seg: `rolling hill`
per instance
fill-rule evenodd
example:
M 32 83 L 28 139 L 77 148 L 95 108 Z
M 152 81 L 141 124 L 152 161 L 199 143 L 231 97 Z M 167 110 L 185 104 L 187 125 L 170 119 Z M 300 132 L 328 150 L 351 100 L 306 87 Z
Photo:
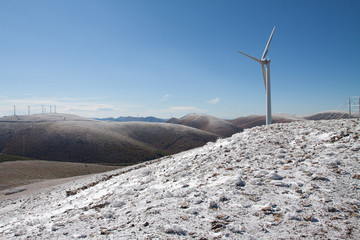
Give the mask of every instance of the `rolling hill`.
M 179 124 L 191 127 L 212 133 L 217 135 L 221 137 L 228 137 L 236 133 L 243 131 L 243 128 L 234 125 L 230 122 L 205 114 L 189 114 L 179 119 L 173 118 L 167 121 L 169 123 Z
M 129 116 L 125 117 L 121 116 L 122 117 L 114 118 L 111 117 L 107 118 L 95 118 L 96 120 L 107 121 L 124 122 L 159 122 L 166 122 L 167 120 L 168 119 L 164 119 L 148 116 L 150 117 L 135 117 Z
M 251 116 L 242 117 L 232 120 L 227 120 L 231 123 L 236 126 L 244 129 L 248 128 L 252 128 L 252 127 L 264 125 L 266 124 L 266 120 L 264 115 L 249 115 Z M 301 117 L 297 117 L 285 114 L 276 114 L 272 116 L 273 123 L 284 123 L 296 121 L 300 121 L 307 120 Z
M 37 114 L 39 115 L 21 116 L 13 116 L 0 118 L 0 153 L 17 155 L 46 160 L 73 162 L 100 163 L 128 165 L 179 152 L 196 147 L 201 146 L 210 141 L 214 141 L 218 138 L 216 135 L 185 126 L 163 123 L 153 123 L 131 122 L 123 123 L 98 121 L 67 114 Z
M 352 114 L 351 117 L 348 113 L 341 111 L 325 111 L 309 115 L 299 116 L 295 116 L 287 114 L 275 114 L 271 117 L 273 118 L 273 123 L 286 123 L 296 121 L 319 120 L 329 120 L 344 119 L 356 117 L 360 116 L 359 114 Z M 227 120 L 231 123 L 236 126 L 243 128 L 251 128 L 257 126 L 265 125 L 265 115 L 249 115 L 251 116 L 242 117 L 232 120 Z

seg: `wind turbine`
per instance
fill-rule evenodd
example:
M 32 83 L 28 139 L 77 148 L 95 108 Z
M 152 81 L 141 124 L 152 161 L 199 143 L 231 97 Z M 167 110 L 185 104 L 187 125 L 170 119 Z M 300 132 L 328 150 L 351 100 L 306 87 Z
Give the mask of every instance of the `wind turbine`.
M 262 68 L 262 74 L 263 76 L 266 93 L 266 124 L 268 125 L 272 123 L 271 110 L 271 101 L 270 80 L 270 59 L 266 58 L 270 45 L 275 29 L 275 25 L 274 27 L 271 34 L 264 51 L 260 60 L 256 58 L 239 51 L 238 52 L 260 63 Z

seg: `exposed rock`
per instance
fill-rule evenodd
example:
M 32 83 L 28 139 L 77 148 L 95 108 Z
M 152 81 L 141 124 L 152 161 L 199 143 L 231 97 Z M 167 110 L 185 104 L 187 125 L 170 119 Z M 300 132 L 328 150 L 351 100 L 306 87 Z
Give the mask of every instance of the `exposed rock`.
M 185 201 L 181 203 L 180 207 L 184 209 L 188 208 L 189 206 L 188 202 Z
M 216 221 L 211 222 L 211 230 L 215 231 L 213 232 L 218 232 L 224 229 L 225 227 L 226 229 L 226 223 L 222 222 L 224 221 L 214 220 Z
M 218 209 L 219 207 L 217 202 L 213 201 L 211 201 L 209 205 L 209 208 L 214 209 Z
M 165 233 L 169 234 L 180 235 L 185 236 L 187 235 L 187 231 L 183 229 L 177 225 L 174 225 L 174 226 L 166 228 L 165 231 Z
M 283 180 L 283 177 L 276 173 L 277 172 L 274 172 L 270 173 L 268 177 L 270 178 L 268 179 L 275 180 Z
M 314 180 L 325 181 L 330 181 L 330 179 L 326 177 L 322 176 L 316 176 L 312 178 L 313 182 Z
M 235 181 L 235 186 L 238 188 L 244 187 L 246 185 L 245 181 L 243 181 L 241 177 L 237 177 L 239 178 Z

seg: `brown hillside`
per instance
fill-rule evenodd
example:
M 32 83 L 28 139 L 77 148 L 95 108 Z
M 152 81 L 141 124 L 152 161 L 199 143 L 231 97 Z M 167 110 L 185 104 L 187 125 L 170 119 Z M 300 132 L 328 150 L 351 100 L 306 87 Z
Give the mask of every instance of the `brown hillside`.
M 52 179 L 65 178 L 83 175 L 98 173 L 112 170 L 120 168 L 119 166 L 110 166 L 99 164 L 90 164 L 62 162 L 47 161 L 33 160 L 26 160 L 24 161 L 12 161 L 0 162 L 0 191 L 9 188 L 42 181 Z
M 209 115 L 203 114 L 190 114 L 178 119 L 172 118 L 167 122 L 172 123 L 179 124 L 199 129 L 215 134 L 221 137 L 228 137 L 243 130 L 242 128 L 234 125 L 230 122 Z
M 229 122 L 238 127 L 240 127 L 244 129 L 247 128 L 251 128 L 257 126 L 265 125 L 266 124 L 266 120 L 264 115 L 250 115 L 252 116 L 240 117 L 239 118 L 232 120 L 228 120 Z M 285 123 L 289 122 L 306 120 L 302 118 L 284 114 L 278 114 L 272 116 L 273 123 Z
M 104 122 L 77 117 L 73 115 L 40 115 L 0 118 L 0 151 L 1 153 L 25 156 L 37 159 L 42 159 L 58 161 L 77 162 L 102 163 L 131 164 L 156 158 L 167 154 L 171 154 L 186 150 L 203 145 L 208 142 L 216 140 L 217 136 L 206 132 L 184 126 L 162 123 L 142 123 L 134 122 L 128 123 Z

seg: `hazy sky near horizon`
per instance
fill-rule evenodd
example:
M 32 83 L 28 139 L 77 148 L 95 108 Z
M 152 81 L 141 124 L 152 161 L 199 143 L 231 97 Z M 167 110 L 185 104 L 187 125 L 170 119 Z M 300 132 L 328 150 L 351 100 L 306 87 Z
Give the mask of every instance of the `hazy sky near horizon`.
M 276 27 L 268 55 L 271 60 L 272 113 L 284 113 L 302 115 L 328 110 L 344 110 L 348 96 L 360 96 L 360 80 L 359 76 L 360 62 L 360 0 L 303 0 L 299 1 L 277 0 L 256 1 L 230 0 L 109 0 L 105 1 L 83 0 L 70 1 L 20 0 L 9 1 L 0 0 L 0 116 L 12 115 L 14 104 L 18 115 L 27 114 L 29 105 L 32 113 L 41 113 L 44 104 L 50 112 L 50 105 L 56 105 L 57 112 L 72 113 L 87 117 L 152 116 L 165 118 L 180 117 L 190 113 L 204 113 L 227 119 L 254 114 L 265 114 L 265 93 L 260 64 L 238 53 L 239 50 L 255 57 L 261 57 L 272 28 Z

